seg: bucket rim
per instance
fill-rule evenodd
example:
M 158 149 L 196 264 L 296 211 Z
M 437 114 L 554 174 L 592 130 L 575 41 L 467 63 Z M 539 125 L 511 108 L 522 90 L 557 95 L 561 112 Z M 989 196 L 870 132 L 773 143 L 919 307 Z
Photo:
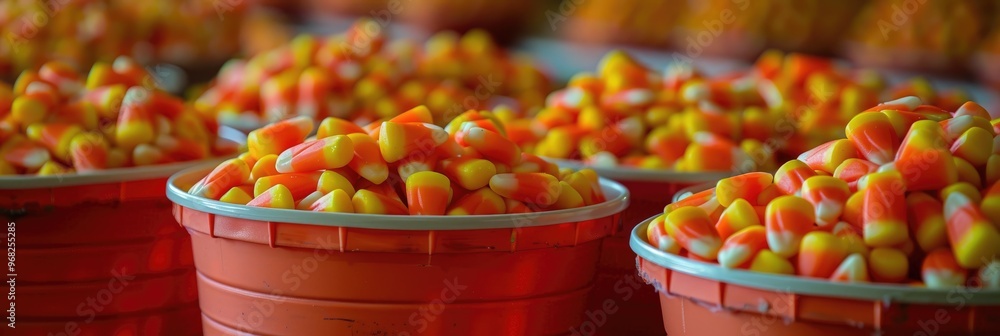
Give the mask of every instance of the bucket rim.
M 563 167 L 567 167 L 577 169 L 588 168 L 597 172 L 599 176 L 618 181 L 658 182 L 681 183 L 697 183 L 717 181 L 723 178 L 733 176 L 737 172 L 681 172 L 674 170 L 660 169 L 662 170 L 631 168 L 633 167 L 598 167 L 586 164 L 578 160 L 561 159 L 546 157 L 542 158 Z
M 461 216 L 445 216 L 378 215 L 366 214 L 317 212 L 301 210 L 261 208 L 222 202 L 193 195 L 177 186 L 180 181 L 195 183 L 215 167 L 215 164 L 204 164 L 177 172 L 168 179 L 166 189 L 167 198 L 178 206 L 216 215 L 260 221 L 337 227 L 418 231 L 439 230 L 509 229 L 514 228 L 542 226 L 578 222 L 597 219 L 619 214 L 627 208 L 631 200 L 628 189 L 616 182 L 602 177 L 598 182 L 605 193 L 613 195 L 605 202 L 578 208 L 531 213 Z
M 902 303 L 956 305 L 954 295 L 959 294 L 966 304 L 983 306 L 992 305 L 1000 305 L 1000 289 L 989 289 L 965 287 L 934 289 L 899 285 L 864 283 L 846 283 L 796 276 L 768 274 L 738 269 L 727 269 L 717 265 L 699 261 L 661 251 L 648 244 L 643 237 L 649 223 L 659 215 L 655 215 L 647 219 L 632 229 L 629 246 L 641 258 L 667 269 L 702 278 L 746 287 L 800 295 L 811 295 L 885 302 L 885 304 Z
M 22 175 L 0 176 L 0 190 L 19 190 L 105 184 L 162 178 L 166 178 L 177 172 L 191 167 L 209 164 L 217 164 L 236 156 L 226 156 L 206 159 L 147 166 L 115 168 L 87 172 L 42 176 L 30 175 L 26 176 Z

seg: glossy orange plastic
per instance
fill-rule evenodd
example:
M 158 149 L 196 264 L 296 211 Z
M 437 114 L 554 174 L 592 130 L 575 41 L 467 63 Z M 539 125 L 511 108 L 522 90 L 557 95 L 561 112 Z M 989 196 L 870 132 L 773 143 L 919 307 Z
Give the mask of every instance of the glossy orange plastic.
M 210 166 L 180 172 L 168 181 L 168 196 L 175 202 L 174 217 L 192 236 L 205 335 L 348 335 L 352 334 L 409 335 L 545 335 L 568 334 L 585 320 L 586 296 L 593 284 L 602 239 L 613 232 L 630 197 L 622 186 L 610 181 L 601 181 L 609 202 L 575 209 L 536 213 L 466 217 L 444 216 L 399 216 L 309 212 L 245 207 L 206 199 L 186 193 L 187 188 L 211 170 Z
M 614 304 L 615 314 L 607 314 L 607 322 L 596 329 L 596 335 L 664 335 L 660 329 L 662 318 L 658 311 L 658 296 L 653 288 L 646 286 L 632 286 L 639 280 L 635 271 L 635 254 L 629 247 L 629 235 L 634 226 L 651 216 L 664 213 L 664 205 L 671 203 L 676 193 L 691 186 L 715 182 L 730 175 L 725 173 L 685 173 L 625 168 L 607 168 L 587 167 L 595 170 L 599 176 L 614 180 L 627 188 L 632 198 L 627 209 L 622 214 L 622 225 L 616 228 L 612 235 L 603 240 L 596 281 L 588 305 L 588 310 L 596 312 L 604 310 L 604 305 L 609 301 Z M 580 164 L 567 160 L 551 160 L 563 166 L 575 167 Z
M 631 235 L 630 245 L 637 254 L 636 265 L 640 276 L 658 291 L 665 330 L 669 335 L 859 335 L 992 335 L 1000 333 L 1000 290 L 979 288 L 930 289 L 922 287 L 890 284 L 843 283 L 792 276 L 767 274 L 737 269 L 726 269 L 721 266 L 661 252 L 645 241 L 646 226 L 655 218 L 649 218 L 635 228 Z
M 15 224 L 17 250 L 16 273 L 17 335 L 196 335 L 200 333 L 198 326 L 198 299 L 190 236 L 171 218 L 170 203 L 164 196 L 167 175 L 200 162 L 149 167 L 105 170 L 92 173 L 42 177 L 20 177 L 0 178 L 0 212 Z

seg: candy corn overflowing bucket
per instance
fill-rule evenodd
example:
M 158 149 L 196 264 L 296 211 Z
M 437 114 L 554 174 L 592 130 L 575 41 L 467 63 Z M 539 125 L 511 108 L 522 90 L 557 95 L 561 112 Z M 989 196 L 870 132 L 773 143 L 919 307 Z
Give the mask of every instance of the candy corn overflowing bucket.
M 665 330 L 670 335 L 918 335 L 991 335 L 1000 333 L 1000 291 L 975 287 L 962 287 L 933 289 L 905 285 L 837 282 L 724 268 L 717 264 L 707 263 L 660 251 L 644 239 L 653 216 L 632 229 L 630 245 L 637 255 L 636 265 L 642 278 L 658 291 Z M 714 185 L 706 184 L 678 192 L 678 198 L 691 191 L 707 190 Z
M 136 168 L 103 170 L 91 173 L 37 177 L 0 177 L 0 210 L 8 219 L 8 237 L 16 240 L 16 260 L 11 274 L 15 274 L 17 330 L 25 335 L 189 335 L 199 334 L 197 296 L 190 239 L 170 216 L 170 203 L 164 196 L 167 177 L 177 171 L 205 161 Z
M 597 335 L 614 335 L 618 334 L 641 335 L 663 335 L 660 331 L 660 315 L 657 311 L 658 299 L 654 290 L 642 284 L 635 271 L 635 254 L 629 247 L 629 234 L 633 227 L 650 216 L 662 212 L 665 204 L 669 203 L 679 190 L 695 185 L 716 181 L 731 174 L 710 172 L 698 173 L 663 171 L 629 168 L 605 168 L 587 167 L 595 170 L 600 176 L 614 180 L 627 188 L 632 198 L 627 209 L 621 213 L 621 227 L 616 227 L 614 234 L 603 240 L 601 256 L 598 266 L 598 273 L 594 289 L 589 301 L 588 308 L 594 317 L 590 317 Z M 581 167 L 578 163 L 566 160 L 552 160 L 562 166 Z M 602 314 L 608 318 L 599 327 L 596 322 L 600 322 Z
M 537 213 L 475 216 L 401 216 L 314 212 L 250 207 L 205 199 L 187 193 L 188 188 L 212 170 L 210 166 L 180 172 L 169 180 L 167 195 L 175 203 L 174 216 L 192 236 L 204 331 L 206 335 L 250 334 L 273 335 L 330 335 L 353 334 L 412 335 L 567 335 L 582 323 L 587 295 L 593 284 L 602 238 L 611 234 L 631 196 L 622 185 L 606 180 L 600 181 L 608 202 L 578 208 Z

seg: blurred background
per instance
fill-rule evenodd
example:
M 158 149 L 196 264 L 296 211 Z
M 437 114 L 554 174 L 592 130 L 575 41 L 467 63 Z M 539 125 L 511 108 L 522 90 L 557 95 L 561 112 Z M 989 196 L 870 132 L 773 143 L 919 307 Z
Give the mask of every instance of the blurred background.
M 466 31 L 479 28 L 490 32 L 499 43 L 538 58 L 558 81 L 565 81 L 572 73 L 593 68 L 599 57 L 612 48 L 626 48 L 656 67 L 683 59 L 723 67 L 750 63 L 766 50 L 774 49 L 842 58 L 859 65 L 991 85 L 1000 84 L 1000 34 L 996 30 L 1000 2 L 988 0 L 690 0 L 684 1 L 612 0 L 216 0 L 127 1 L 123 0 L 7 0 L 0 2 L 0 77 L 11 80 L 20 72 L 57 58 L 84 69 L 96 61 L 109 61 L 119 54 L 129 55 L 146 64 L 170 63 L 183 69 L 188 82 L 208 81 L 229 57 L 250 56 L 280 46 L 300 32 L 341 32 L 359 17 L 369 17 L 399 36 L 422 38 L 442 30 Z

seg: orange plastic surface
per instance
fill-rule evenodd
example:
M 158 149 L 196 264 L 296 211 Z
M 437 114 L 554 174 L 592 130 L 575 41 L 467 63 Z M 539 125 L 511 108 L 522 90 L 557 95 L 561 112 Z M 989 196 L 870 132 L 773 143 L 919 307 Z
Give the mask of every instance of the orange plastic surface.
M 975 295 L 962 289 L 956 289 L 954 299 L 948 305 L 928 304 L 906 304 L 811 295 L 758 289 L 703 278 L 671 270 L 639 257 L 637 261 L 641 275 L 660 291 L 660 300 L 665 331 L 671 336 L 680 335 L 848 335 L 994 335 L 1000 334 L 1000 306 L 976 306 L 960 304 L 962 295 Z
M 228 335 L 237 332 L 260 335 L 339 335 L 344 334 L 425 335 L 564 335 L 582 322 L 587 294 L 592 286 L 602 241 L 619 221 L 619 215 L 563 224 L 503 229 L 465 230 L 383 230 L 256 221 L 211 214 L 176 205 L 173 214 L 192 236 L 205 335 Z
M 170 203 L 165 196 L 166 178 L 135 181 L 36 189 L 0 190 L 0 212 L 16 223 L 17 263 L 17 330 L 22 335 L 197 335 L 199 314 L 190 238 L 171 216 Z

